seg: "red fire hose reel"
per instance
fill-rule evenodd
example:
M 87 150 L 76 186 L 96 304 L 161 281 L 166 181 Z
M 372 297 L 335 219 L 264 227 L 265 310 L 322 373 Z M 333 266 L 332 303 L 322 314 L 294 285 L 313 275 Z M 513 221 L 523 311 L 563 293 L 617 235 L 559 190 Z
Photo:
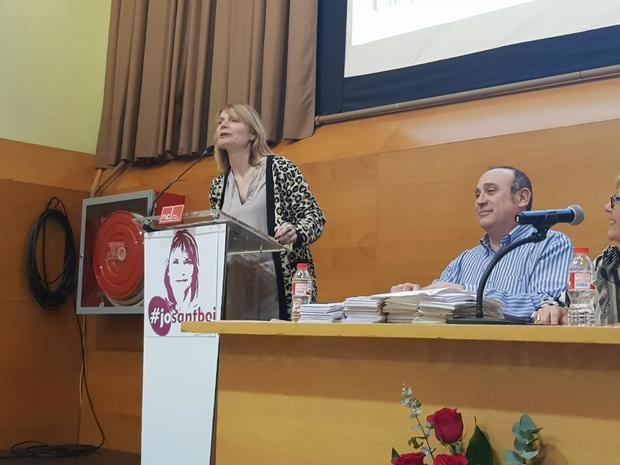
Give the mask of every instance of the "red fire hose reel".
M 98 285 L 101 290 L 112 303 L 119 305 L 133 305 L 141 301 L 143 296 L 144 244 L 142 227 L 135 221 L 141 216 L 128 211 L 118 210 L 100 219 L 100 225 L 97 231 L 93 251 L 93 269 Z

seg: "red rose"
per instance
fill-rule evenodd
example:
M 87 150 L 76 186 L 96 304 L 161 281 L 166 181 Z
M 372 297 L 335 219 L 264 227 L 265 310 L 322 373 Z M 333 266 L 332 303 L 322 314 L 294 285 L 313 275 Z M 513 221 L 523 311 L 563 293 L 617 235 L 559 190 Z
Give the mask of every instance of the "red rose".
M 441 454 L 436 456 L 434 461 L 434 465 L 467 465 L 468 461 L 466 457 L 460 454 L 456 455 L 449 455 Z
M 424 460 L 425 454 L 421 452 L 414 452 L 400 455 L 400 457 L 391 459 L 391 463 L 394 465 L 424 465 Z
M 452 444 L 458 441 L 462 438 L 463 430 L 463 421 L 460 413 L 457 413 L 456 409 L 442 408 L 433 414 L 427 417 L 427 421 L 433 425 L 436 437 L 441 443 Z

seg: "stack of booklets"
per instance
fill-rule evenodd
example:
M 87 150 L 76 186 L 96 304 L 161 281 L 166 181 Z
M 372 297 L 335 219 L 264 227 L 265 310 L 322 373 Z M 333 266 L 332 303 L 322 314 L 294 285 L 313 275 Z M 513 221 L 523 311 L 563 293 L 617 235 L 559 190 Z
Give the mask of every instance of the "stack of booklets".
M 345 323 L 381 323 L 385 321 L 386 317 L 382 310 L 385 298 L 377 296 L 348 297 L 344 302 L 344 308 L 346 319 L 342 321 Z
M 476 311 L 476 293 L 452 288 L 434 288 L 428 289 L 382 294 L 374 296 L 385 299 L 384 311 L 387 315 L 387 321 L 394 323 L 445 323 L 447 318 L 475 317 Z M 484 297 L 483 304 L 484 319 L 503 319 L 500 302 Z
M 342 303 L 329 303 L 327 304 L 305 304 L 300 307 L 300 322 L 339 323 L 344 315 L 344 307 Z
M 386 315 L 386 321 L 389 323 L 411 323 L 413 319 L 418 313 L 418 304 L 417 300 L 411 300 L 404 298 L 398 298 L 394 293 L 395 297 L 387 297 L 383 309 L 383 310 Z M 386 293 L 381 295 L 387 295 Z

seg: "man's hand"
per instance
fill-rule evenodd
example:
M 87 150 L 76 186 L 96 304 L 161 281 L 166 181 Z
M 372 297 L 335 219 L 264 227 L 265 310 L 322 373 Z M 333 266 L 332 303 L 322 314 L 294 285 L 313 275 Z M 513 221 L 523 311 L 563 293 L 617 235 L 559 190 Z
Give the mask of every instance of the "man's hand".
M 464 286 L 460 284 L 447 282 L 438 282 L 421 288 L 420 284 L 404 283 L 396 285 L 391 287 L 391 292 L 397 292 L 417 290 L 425 289 L 442 288 L 453 288 L 463 290 Z
M 464 290 L 464 286 L 460 284 L 448 282 L 436 282 L 436 283 L 426 286 L 425 289 L 442 288 L 452 288 L 457 289 Z
M 568 315 L 567 317 L 568 310 L 565 308 L 557 306 L 545 306 L 538 309 L 533 316 L 533 320 L 535 324 L 546 325 L 564 325 L 568 323 Z
M 416 290 L 420 290 L 421 286 L 418 284 L 406 283 L 402 283 L 404 284 L 399 284 L 391 287 L 390 293 L 391 292 L 399 292 Z

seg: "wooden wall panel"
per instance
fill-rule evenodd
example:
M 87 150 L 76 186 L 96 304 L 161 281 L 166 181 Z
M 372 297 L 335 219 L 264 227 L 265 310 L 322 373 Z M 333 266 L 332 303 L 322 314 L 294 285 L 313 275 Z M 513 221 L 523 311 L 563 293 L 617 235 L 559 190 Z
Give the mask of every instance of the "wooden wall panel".
M 4 139 L 0 138 L 0 179 L 8 179 L 45 186 L 88 192 L 95 174 L 94 156 L 89 154 Z
M 88 316 L 89 333 L 88 338 L 87 371 L 92 398 L 101 424 L 104 430 L 108 447 L 120 450 L 139 451 L 141 428 L 142 352 L 142 317 L 133 316 Z M 82 421 L 80 425 L 80 440 L 87 443 L 96 443 L 101 439 L 91 413 L 85 405 L 82 410 Z
M 304 165 L 303 171 L 325 214 L 327 221 L 323 236 L 317 243 L 329 244 L 327 248 L 314 247 L 313 252 L 318 265 L 317 269 L 320 275 L 318 289 L 322 300 L 337 296 L 332 290 L 345 289 L 351 295 L 365 295 L 376 281 L 377 263 L 377 157 L 373 156 L 338 160 L 328 163 L 315 163 Z M 331 270 L 326 273 L 322 268 Z
M 533 178 L 536 208 L 556 208 L 579 202 L 585 209 L 588 217 L 582 226 L 557 228 L 570 234 L 577 245 L 590 245 L 593 255 L 605 246 L 607 222 L 601 208 L 612 189 L 613 180 L 620 171 L 620 79 L 592 83 L 324 126 L 318 129 L 313 137 L 293 144 L 283 144 L 276 150 L 300 165 L 328 218 L 324 236 L 312 247 L 317 266 L 320 299 L 325 302 L 387 290 L 391 284 L 407 280 L 427 282 L 433 279 L 457 253 L 476 244 L 481 235 L 473 210 L 473 190 L 479 176 L 491 164 L 515 164 Z M 142 329 L 133 319 L 119 319 L 89 318 L 88 359 L 94 397 L 105 429 L 110 431 L 109 447 L 139 452 L 141 343 Z M 163 187 L 188 165 L 174 162 L 154 168 L 130 168 L 106 189 L 105 194 Z M 209 183 L 218 170 L 213 159 L 200 163 L 170 191 L 186 194 L 188 210 L 207 208 Z M 97 437 L 91 421 L 83 415 L 81 437 L 92 442 Z
M 85 192 L 0 179 L 0 211 L 3 217 L 0 238 L 2 246 L 2 265 L 0 269 L 0 306 L 3 320 L 0 329 L 3 350 L 0 359 L 0 416 L 0 448 L 5 449 L 22 440 L 40 440 L 55 443 L 74 442 L 78 439 L 79 401 L 80 346 L 77 322 L 72 304 L 68 302 L 56 311 L 48 311 L 39 307 L 30 293 L 25 272 L 25 258 L 27 241 L 36 218 L 42 213 L 51 196 L 60 196 L 68 210 L 69 218 L 77 238 L 82 199 L 86 196 Z M 55 274 L 61 269 L 63 247 L 58 241 L 65 237 L 50 223 L 48 242 L 48 269 Z M 7 163 L 7 156 L 3 156 L 3 164 Z M 37 165 L 33 165 L 32 170 L 38 170 Z
M 301 162 L 330 161 L 339 158 L 386 152 L 521 133 L 616 119 L 620 118 L 620 78 L 543 90 L 463 103 L 358 120 L 320 127 L 312 138 L 290 144 L 282 150 L 293 159 Z

